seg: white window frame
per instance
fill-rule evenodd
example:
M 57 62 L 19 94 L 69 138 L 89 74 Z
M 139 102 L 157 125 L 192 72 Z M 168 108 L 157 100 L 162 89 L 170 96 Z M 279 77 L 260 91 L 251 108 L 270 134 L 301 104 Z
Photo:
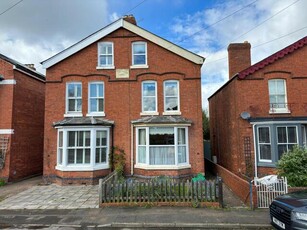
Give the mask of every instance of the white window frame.
M 278 146 L 281 145 L 286 145 L 287 147 L 287 151 L 289 151 L 288 145 L 299 145 L 298 129 L 297 126 L 289 125 L 278 125 L 280 126 L 276 126 L 276 147 L 277 145 L 276 154 L 276 159 L 278 162 Z M 286 136 L 287 142 L 285 143 L 279 143 L 278 138 L 278 128 L 286 128 Z M 294 143 L 290 143 L 288 139 L 288 128 L 291 128 L 289 127 L 294 127 L 296 131 L 296 141 L 298 142 Z
M 132 60 L 132 65 L 130 67 L 131 69 L 136 68 L 148 68 L 147 55 L 147 42 L 142 41 L 138 41 L 136 42 L 132 42 L 131 48 Z M 139 45 L 141 44 L 145 46 L 145 64 L 135 64 L 134 61 L 134 55 L 138 55 L 139 54 L 134 54 L 134 45 Z
M 167 80 L 163 82 L 163 86 L 164 102 L 164 110 L 163 115 L 181 115 L 180 108 L 180 84 L 178 80 Z M 177 110 L 166 110 L 166 98 L 169 97 L 175 97 L 173 96 L 166 96 L 166 84 L 169 83 L 176 83 L 177 85 L 177 99 L 178 103 Z
M 113 42 L 99 42 L 98 45 L 98 57 L 97 61 L 98 59 L 97 68 L 95 69 L 115 69 L 114 62 L 114 46 Z M 100 64 L 100 60 L 101 56 L 104 56 L 102 55 L 111 56 L 112 56 L 112 62 L 111 64 L 107 63 L 106 65 L 102 65 Z M 102 52 L 102 47 L 105 45 L 111 45 L 112 49 L 112 54 L 107 53 L 105 54 L 100 53 Z
M 142 106 L 140 115 L 159 115 L 158 110 L 158 100 L 157 96 L 158 94 L 157 83 L 158 82 L 154 81 L 148 80 L 150 81 L 143 81 L 141 85 L 141 89 L 142 99 L 141 99 L 142 101 L 141 106 Z M 155 97 L 155 110 L 151 111 L 144 111 L 144 97 Z M 143 91 L 143 85 L 147 83 L 154 83 L 155 87 L 155 96 L 144 96 Z
M 109 162 L 110 140 L 110 128 L 108 127 L 58 127 L 58 129 L 57 136 L 58 134 L 57 143 L 57 164 L 55 168 L 56 169 L 60 171 L 92 171 L 105 169 L 109 169 Z M 91 143 L 90 148 L 90 163 L 82 164 L 68 164 L 68 132 L 71 131 L 90 131 L 90 138 L 91 136 L 90 143 Z M 99 131 L 106 131 L 107 144 L 106 157 L 106 163 L 96 163 L 96 132 Z M 63 155 L 62 162 L 60 165 L 59 155 L 60 157 L 59 146 L 59 132 L 63 132 L 63 145 L 62 150 L 63 148 Z
M 189 162 L 189 150 L 188 131 L 188 127 L 186 126 L 166 126 L 156 125 L 154 126 L 144 126 L 136 127 L 136 161 L 135 168 L 137 168 L 149 170 L 157 170 L 174 169 L 174 170 L 178 169 L 191 168 L 191 166 Z M 175 164 L 173 165 L 150 165 L 149 162 L 149 150 L 150 146 L 149 139 L 149 129 L 152 127 L 170 127 L 174 128 L 174 145 L 164 145 L 167 146 L 174 146 L 175 156 Z M 178 130 L 179 128 L 183 128 L 185 129 L 186 151 L 186 162 L 182 163 L 178 163 L 178 146 L 183 146 L 180 144 L 178 144 Z M 139 148 L 139 130 L 141 129 L 145 129 L 146 131 L 146 159 L 146 163 L 139 163 L 138 146 Z
M 273 94 L 271 95 L 269 91 L 269 102 L 270 108 L 269 113 L 290 113 L 290 111 L 288 107 L 287 98 L 287 97 L 286 80 L 284 79 L 280 79 L 276 78 L 278 79 L 269 79 L 268 82 L 268 88 L 270 88 L 270 82 L 283 81 L 284 88 L 285 94 L 284 93 L 285 101 L 285 108 L 278 108 L 278 105 L 277 108 L 273 108 L 272 105 L 273 104 L 275 103 L 271 103 L 270 98 L 270 96 L 276 96 L 279 94 Z
M 272 158 L 273 158 L 272 145 L 272 135 L 270 126 L 258 126 L 257 129 L 257 137 L 258 153 L 258 161 L 261 162 L 272 163 L 273 159 Z M 269 145 L 271 146 L 271 160 L 263 159 L 261 159 L 260 149 L 260 145 L 262 145 L 260 144 Z M 260 135 L 259 134 L 259 129 L 262 128 L 268 128 L 269 130 L 269 138 L 270 142 L 268 143 L 260 143 L 259 139 Z
M 87 116 L 105 116 L 105 87 L 104 82 L 100 81 L 96 81 L 94 82 L 89 82 L 88 87 L 88 112 Z M 103 99 L 103 111 L 91 111 L 91 102 L 90 104 L 91 99 Z M 91 95 L 91 85 L 92 85 L 95 84 L 102 85 L 103 89 L 103 93 L 102 97 L 97 97 L 97 96 L 92 98 Z
M 82 117 L 82 104 L 83 106 L 82 100 L 82 82 L 67 82 L 66 85 L 65 103 L 65 112 L 64 117 Z M 70 84 L 74 84 L 79 85 L 81 86 L 81 96 L 72 97 L 68 97 L 68 89 Z M 69 111 L 69 99 L 80 100 L 81 100 L 81 111 Z

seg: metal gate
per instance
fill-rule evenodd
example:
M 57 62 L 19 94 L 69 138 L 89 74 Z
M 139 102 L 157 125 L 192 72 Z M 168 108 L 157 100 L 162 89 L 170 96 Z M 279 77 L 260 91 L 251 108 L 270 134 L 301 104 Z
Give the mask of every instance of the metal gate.
M 0 169 L 3 169 L 5 161 L 6 154 L 8 146 L 9 138 L 7 137 L 1 137 L 0 135 Z
M 273 175 L 269 176 L 267 176 L 262 178 L 256 179 L 255 180 L 255 184 L 257 188 L 257 198 L 258 208 L 269 208 L 269 206 L 274 199 L 278 196 L 288 193 L 287 180 L 286 178 L 277 178 L 277 176 Z

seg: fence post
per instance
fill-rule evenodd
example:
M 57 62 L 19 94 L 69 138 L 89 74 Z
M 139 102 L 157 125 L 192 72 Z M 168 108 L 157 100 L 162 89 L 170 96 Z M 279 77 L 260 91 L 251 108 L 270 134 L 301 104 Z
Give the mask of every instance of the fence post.
M 218 193 L 219 191 L 218 198 L 220 208 L 223 208 L 223 185 L 222 178 L 220 177 L 218 177 Z
M 99 185 L 98 189 L 99 197 L 99 206 L 102 202 L 102 179 L 99 179 Z
M 250 180 L 250 206 L 251 210 L 254 210 L 253 201 L 253 182 L 254 181 Z

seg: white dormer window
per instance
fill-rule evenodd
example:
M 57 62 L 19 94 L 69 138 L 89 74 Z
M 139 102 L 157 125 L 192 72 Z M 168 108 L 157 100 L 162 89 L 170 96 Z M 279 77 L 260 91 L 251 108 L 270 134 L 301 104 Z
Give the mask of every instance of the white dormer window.
M 132 44 L 132 67 L 137 68 L 147 68 L 147 43 L 145 42 L 135 42 L 133 43 Z
M 98 43 L 98 67 L 96 68 L 101 68 L 106 69 L 110 68 L 110 69 L 114 68 L 114 54 L 113 43 L 111 42 L 102 42 Z
M 283 79 L 273 79 L 268 81 L 269 89 L 270 110 L 270 113 L 290 113 L 287 102 L 286 89 L 286 81 Z

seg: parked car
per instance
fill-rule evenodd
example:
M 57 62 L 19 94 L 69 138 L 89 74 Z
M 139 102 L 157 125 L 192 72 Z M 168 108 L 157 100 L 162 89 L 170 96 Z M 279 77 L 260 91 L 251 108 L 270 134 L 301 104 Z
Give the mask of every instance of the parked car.
M 270 211 L 271 223 L 275 228 L 280 229 L 290 229 L 307 230 L 307 190 L 300 191 L 291 193 L 280 196 L 274 199 L 270 206 Z

